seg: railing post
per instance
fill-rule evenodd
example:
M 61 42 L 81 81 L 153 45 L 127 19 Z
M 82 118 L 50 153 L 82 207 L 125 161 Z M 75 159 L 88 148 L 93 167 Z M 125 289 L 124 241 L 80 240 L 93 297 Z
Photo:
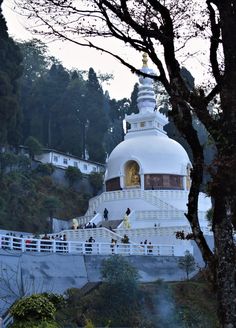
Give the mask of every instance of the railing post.
M 56 241 L 54 240 L 52 240 L 52 252 L 55 253 L 56 253 Z
M 172 255 L 173 257 L 175 254 L 175 250 L 174 246 L 171 247 Z
M 85 243 L 83 241 L 82 246 L 82 254 L 86 255 L 84 254 L 86 254 L 85 247 Z
M 69 240 L 67 243 L 68 251 L 68 253 L 71 253 L 71 242 Z
M 9 242 L 10 249 L 13 250 L 13 237 L 10 237 Z
M 145 255 L 149 254 L 147 252 L 147 244 L 145 244 L 144 247 Z
M 25 239 L 22 238 L 21 241 L 21 248 L 22 252 L 25 252 L 26 249 L 25 244 Z
M 41 244 L 40 246 L 41 241 L 39 238 L 36 242 L 36 246 L 37 252 L 41 252 Z
M 97 255 L 100 255 L 101 253 L 101 243 L 97 243 Z
M 132 255 L 133 253 L 133 245 L 131 244 L 129 244 L 129 254 Z

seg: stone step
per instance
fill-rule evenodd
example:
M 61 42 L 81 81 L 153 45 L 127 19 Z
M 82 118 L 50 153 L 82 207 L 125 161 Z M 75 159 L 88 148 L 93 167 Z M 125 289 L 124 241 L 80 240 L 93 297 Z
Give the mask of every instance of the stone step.
M 120 219 L 118 220 L 112 220 L 104 221 L 106 220 L 100 221 L 97 225 L 97 227 L 104 227 L 108 229 L 116 229 L 120 224 L 123 220 L 124 219 Z
M 88 294 L 93 290 L 97 288 L 101 283 L 102 282 L 90 282 L 86 283 L 81 289 L 80 287 L 80 292 L 81 296 L 84 296 Z

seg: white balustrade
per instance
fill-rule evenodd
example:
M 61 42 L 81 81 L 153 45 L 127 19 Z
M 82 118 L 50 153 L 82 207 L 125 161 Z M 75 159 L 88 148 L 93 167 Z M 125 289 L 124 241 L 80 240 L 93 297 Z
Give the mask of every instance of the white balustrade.
M 4 235 L 0 235 L 0 239 L 1 241 L 0 245 L 3 250 L 10 250 L 24 252 L 56 253 L 68 253 L 72 254 L 89 255 L 110 255 L 114 254 L 125 255 L 136 255 L 159 256 L 183 256 L 186 249 L 180 250 L 179 246 L 172 245 L 167 244 L 163 245 L 150 244 L 144 245 L 136 244 L 132 243 L 128 244 L 118 242 L 115 245 L 108 242 L 104 242 L 100 243 L 96 242 L 66 241 L 52 239 L 50 240 L 42 239 L 24 238 L 20 238 L 12 236 Z
M 124 190 L 104 192 L 100 195 L 90 199 L 89 203 L 89 207 L 84 217 L 80 217 L 79 220 L 81 224 L 88 223 L 93 216 L 93 212 L 96 211 L 101 203 L 106 202 L 120 200 L 138 199 L 142 199 L 157 207 L 158 211 L 158 215 L 162 217 L 170 217 L 180 218 L 184 216 L 184 211 L 178 209 L 168 203 L 168 200 L 173 199 L 182 199 L 187 201 L 188 192 L 179 190 L 154 190 L 128 189 L 124 189 Z

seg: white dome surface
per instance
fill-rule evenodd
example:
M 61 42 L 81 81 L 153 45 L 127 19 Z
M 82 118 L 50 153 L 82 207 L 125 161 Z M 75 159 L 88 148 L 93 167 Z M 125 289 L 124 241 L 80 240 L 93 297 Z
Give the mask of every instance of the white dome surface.
M 157 135 L 136 135 L 135 138 L 128 138 L 116 146 L 110 155 L 107 164 L 107 169 L 105 179 L 106 181 L 113 178 L 121 176 L 124 171 L 124 165 L 127 161 L 132 160 L 136 161 L 139 165 L 141 174 L 165 174 L 186 175 L 186 168 L 190 161 L 186 151 L 180 144 L 164 135 L 163 136 Z

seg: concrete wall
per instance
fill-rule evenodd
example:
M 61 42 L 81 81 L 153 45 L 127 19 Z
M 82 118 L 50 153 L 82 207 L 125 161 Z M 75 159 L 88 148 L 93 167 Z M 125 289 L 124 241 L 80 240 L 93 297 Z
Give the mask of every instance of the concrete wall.
M 8 307 L 17 299 L 26 294 L 36 293 L 40 293 L 45 291 L 59 293 L 63 293 L 69 288 L 80 288 L 88 282 L 96 282 L 101 280 L 100 270 L 102 263 L 108 256 L 104 256 L 63 254 L 37 253 L 20 253 L 16 251 L 9 251 L 0 249 L 0 315 L 5 312 Z M 177 263 L 178 257 L 127 256 L 126 260 L 138 269 L 141 282 L 151 282 L 160 279 L 168 281 L 179 280 L 186 278 L 184 272 L 179 269 Z M 6 297 L 7 303 L 3 302 Z

